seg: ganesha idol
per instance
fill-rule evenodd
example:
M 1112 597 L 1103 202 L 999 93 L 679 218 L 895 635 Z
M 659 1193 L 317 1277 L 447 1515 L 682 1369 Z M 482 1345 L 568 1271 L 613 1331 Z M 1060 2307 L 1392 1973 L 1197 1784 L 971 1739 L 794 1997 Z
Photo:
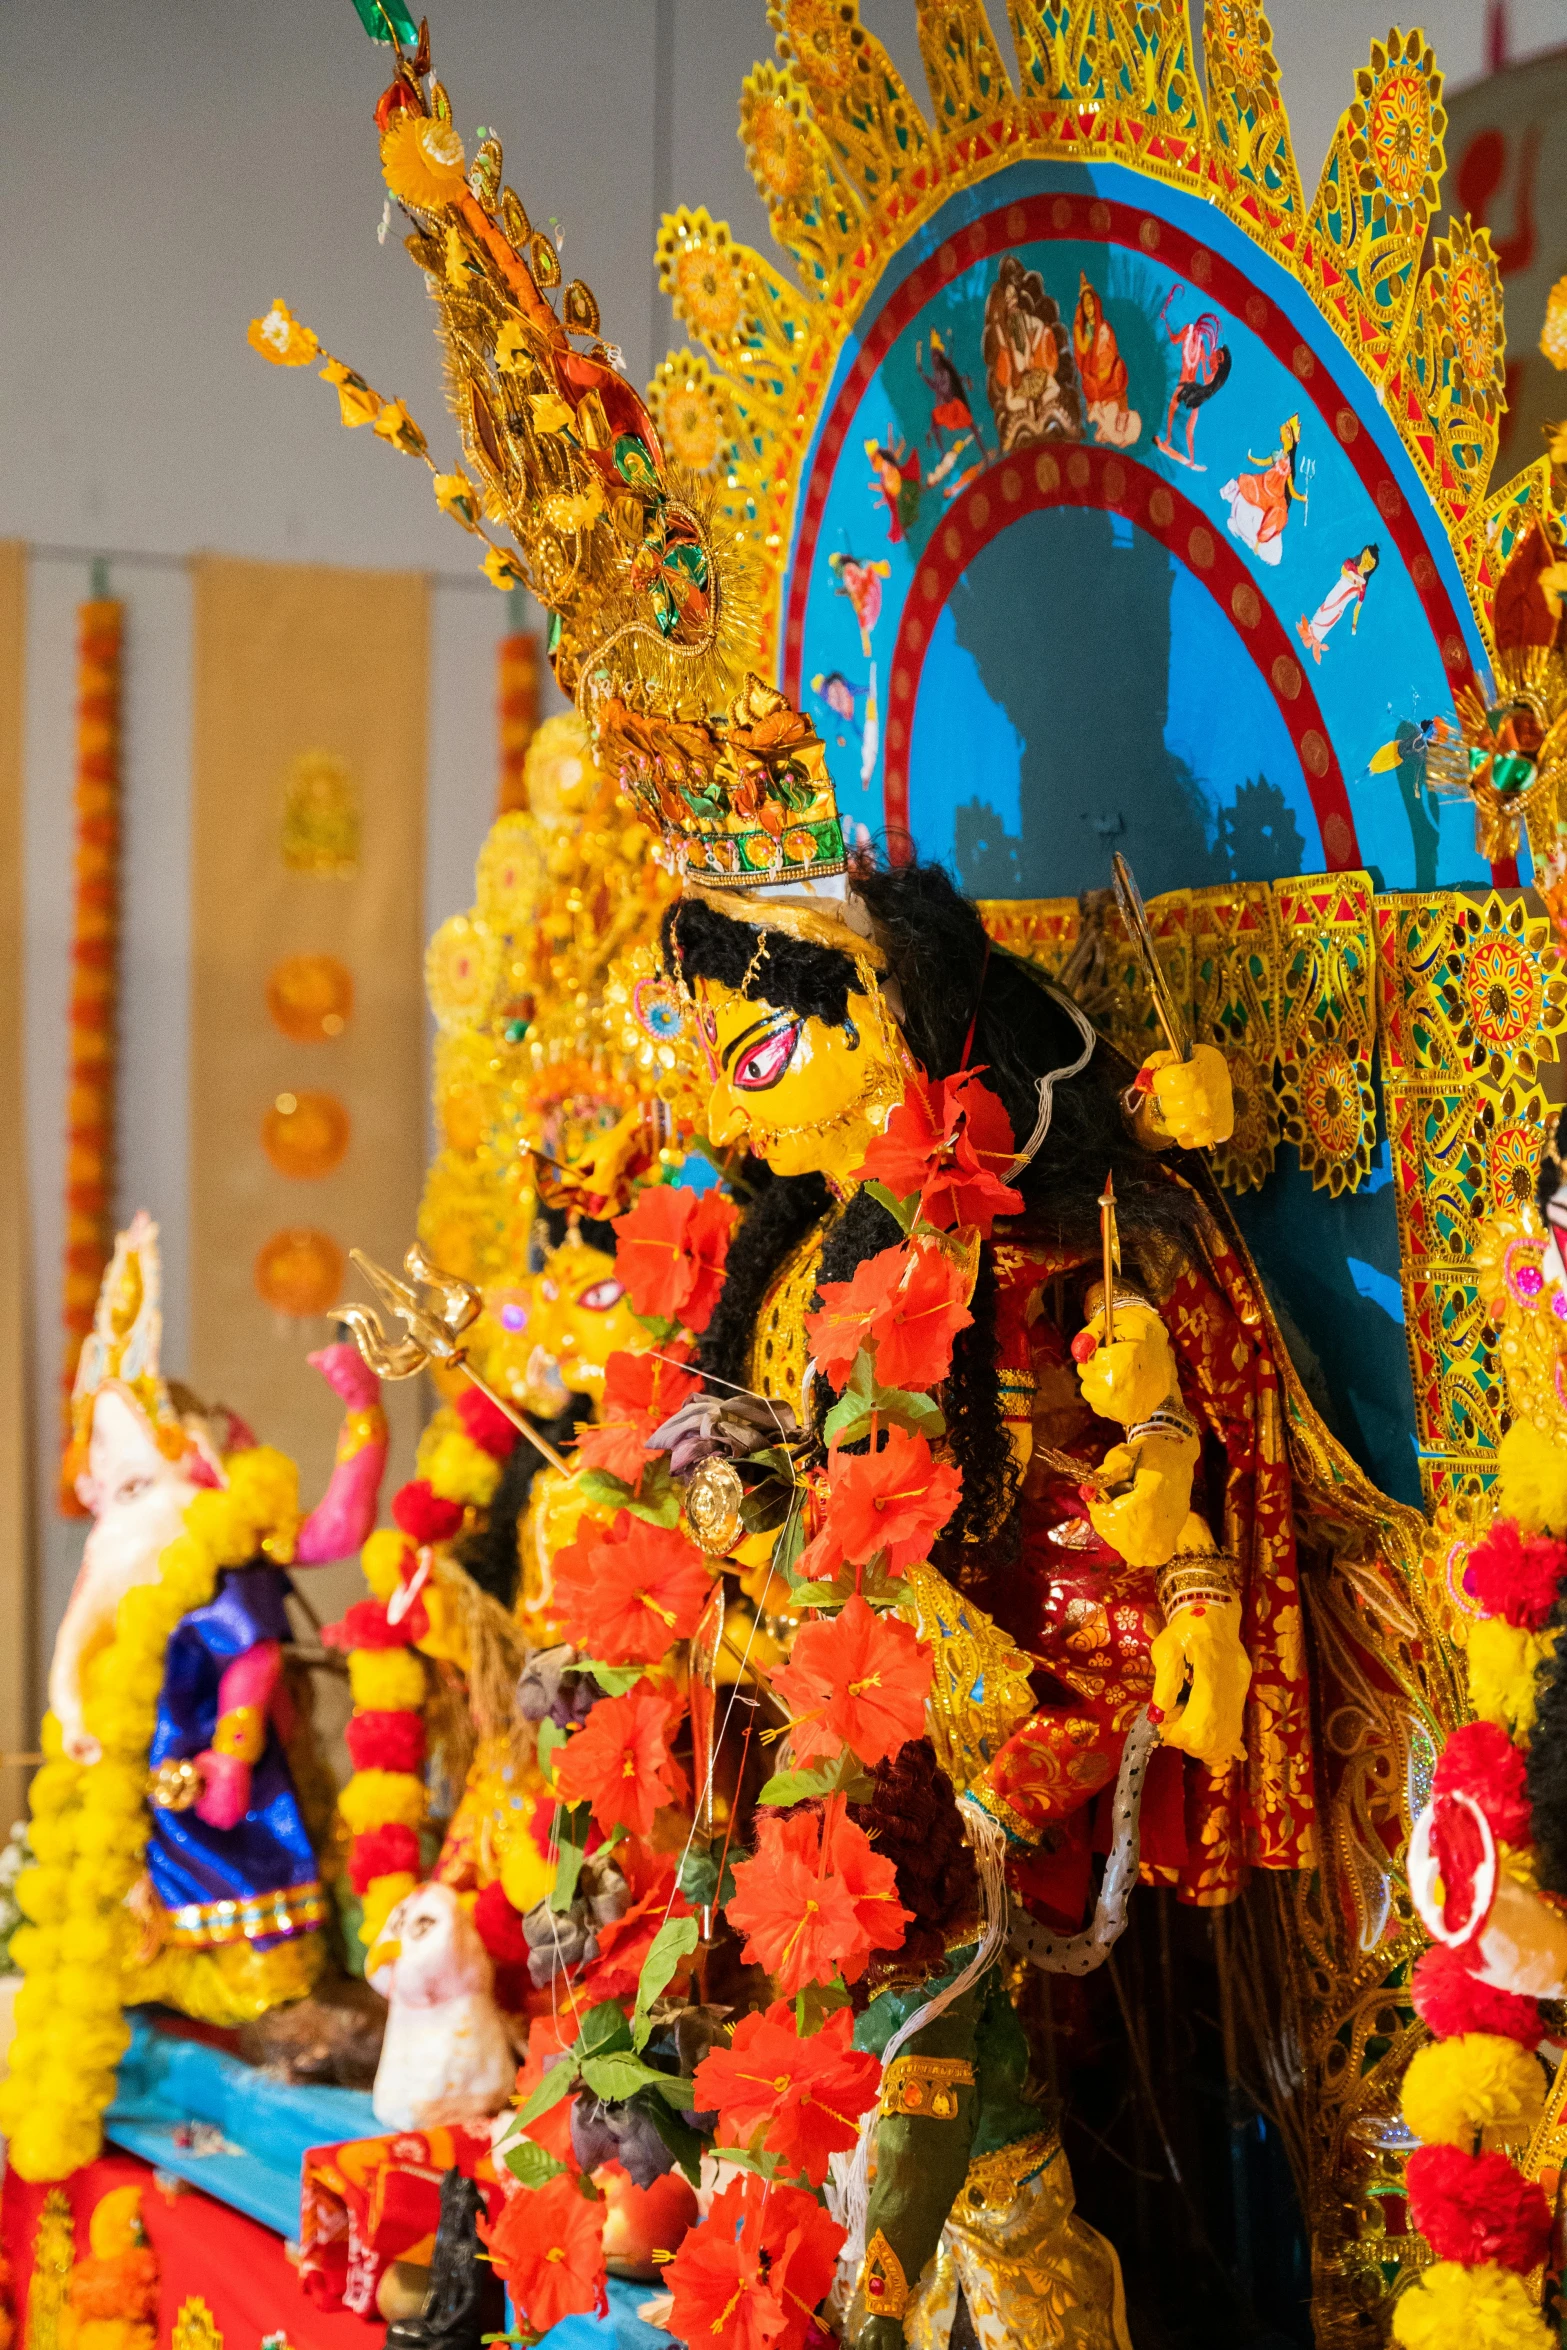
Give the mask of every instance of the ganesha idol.
M 257 1555 L 221 1573 L 211 1600 L 180 1615 L 164 1650 L 147 1771 L 149 1826 L 143 1878 L 130 1897 L 141 1931 L 125 1984 L 125 2001 L 158 1999 L 212 2022 L 236 2024 L 309 1989 L 323 1965 L 325 1898 L 287 1754 L 297 1726 L 284 1678 L 290 1566 L 318 1565 L 352 1554 L 373 1525 L 388 1443 L 378 1384 L 350 1345 L 333 1344 L 309 1358 L 345 1406 L 333 1472 L 321 1501 L 301 1522 L 285 1519 L 262 1539 Z M 198 1494 L 226 1489 L 225 1460 L 254 1446 L 248 1431 L 227 1413 L 205 1413 L 161 1378 L 158 1227 L 142 1212 L 119 1237 L 76 1377 L 68 1470 L 93 1521 L 50 1665 L 49 1704 L 64 1759 L 93 1766 L 103 1754 L 91 1720 L 92 1671 L 114 1640 L 126 1596 L 154 1584 Z

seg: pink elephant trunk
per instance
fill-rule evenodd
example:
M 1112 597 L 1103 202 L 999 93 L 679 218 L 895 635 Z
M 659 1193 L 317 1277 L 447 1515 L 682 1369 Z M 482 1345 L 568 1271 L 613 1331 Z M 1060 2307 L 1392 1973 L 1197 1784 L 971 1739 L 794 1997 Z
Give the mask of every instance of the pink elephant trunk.
M 388 1428 L 379 1401 L 380 1383 L 350 1344 L 338 1343 L 312 1354 L 308 1359 L 348 1405 L 338 1436 L 335 1467 L 322 1498 L 301 1524 L 295 1544 L 294 1563 L 302 1566 L 323 1564 L 352 1555 L 360 1549 L 374 1527 L 388 1450 Z

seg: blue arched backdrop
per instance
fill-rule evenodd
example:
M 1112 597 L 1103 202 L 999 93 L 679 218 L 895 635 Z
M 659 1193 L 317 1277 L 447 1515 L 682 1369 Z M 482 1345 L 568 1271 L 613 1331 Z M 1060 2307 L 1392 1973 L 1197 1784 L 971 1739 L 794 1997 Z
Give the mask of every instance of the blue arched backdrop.
M 1515 880 L 1478 859 L 1470 810 L 1428 792 L 1419 759 L 1388 748 L 1452 709 L 1453 685 L 1486 657 L 1457 564 L 1409 455 L 1356 362 L 1291 275 L 1214 208 L 1124 169 L 1027 160 L 957 194 L 900 253 L 846 339 L 820 412 L 801 486 L 784 603 L 784 681 L 822 728 L 847 827 L 945 861 L 976 897 L 1064 897 L 1107 885 L 1112 849 L 1127 854 L 1145 892 L 1363 868 L 1379 892 Z M 1317 1366 L 1339 1431 L 1386 1491 L 1413 1501 L 1420 1491 L 1387 1141 L 1382 1133 L 1369 1181 L 1335 1200 L 1313 1189 L 1287 1149 L 1263 1191 L 1237 1201 L 1237 1213 L 1309 1372 Z

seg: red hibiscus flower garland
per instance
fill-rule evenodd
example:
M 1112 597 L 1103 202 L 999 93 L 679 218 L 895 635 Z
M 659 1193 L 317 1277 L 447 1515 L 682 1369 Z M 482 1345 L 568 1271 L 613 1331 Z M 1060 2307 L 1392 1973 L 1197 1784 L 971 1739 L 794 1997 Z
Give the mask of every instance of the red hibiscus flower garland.
M 555 2107 L 578 2092 L 647 2109 L 649 2095 L 717 2115 L 716 2139 L 738 2168 L 669 2265 L 673 2332 L 684 2339 L 803 2346 L 831 2281 L 843 2234 L 821 2201 L 830 2156 L 852 2150 L 880 2089 L 880 2060 L 854 2050 L 845 1989 L 901 1946 L 911 1915 L 898 1899 L 896 1871 L 848 1812 L 854 1782 L 921 1734 L 932 1671 L 931 1651 L 893 1611 L 900 1577 L 924 1559 L 962 1500 L 962 1476 L 936 1449 L 946 1429 L 936 1396 L 968 1314 L 979 1241 L 1022 1201 L 1004 1180 L 1015 1150 L 1003 1108 L 973 1073 L 933 1086 L 916 1079 L 864 1169 L 903 1235 L 844 1283 L 826 1285 L 807 1332 L 819 1371 L 838 1395 L 825 1420 L 826 1463 L 797 1477 L 803 1493 L 774 1554 L 806 1616 L 772 1682 L 790 1712 L 788 1765 L 766 1787 L 752 1852 L 736 1856 L 726 1913 L 747 1962 L 765 1967 L 780 1997 L 764 2015 L 747 2015 L 683 2084 L 648 2070 L 650 2003 L 694 1954 L 698 1924 L 652 1849 L 659 1813 L 688 1792 L 675 1747 L 683 1711 L 669 1656 L 698 1629 L 715 1569 L 679 1527 L 677 1487 L 653 1442 L 702 1387 L 688 1351 L 716 1309 L 735 1210 L 720 1196 L 649 1185 L 617 1224 L 617 1273 L 655 1345 L 610 1359 L 601 1425 L 583 1436 L 578 1460 L 610 1522 L 589 1525 L 554 1561 L 554 1605 L 594 1699 L 565 1732 L 541 1726 L 540 1753 L 553 1781 L 564 1898 L 593 1836 L 641 1888 L 638 1900 L 555 1985 L 559 2021 L 576 2034 L 530 2087 L 504 2163 L 536 2195 L 520 2196 L 491 2236 L 491 2252 L 530 2328 L 596 2305 L 602 2274 L 589 2207 L 554 2169 L 541 2136 Z
M 1413 2003 L 1434 2037 L 1410 2062 L 1403 2089 L 1403 2117 L 1420 2142 L 1405 2165 L 1410 2217 L 1435 2256 L 1394 2308 L 1393 2335 L 1408 2350 L 1440 2350 L 1468 2339 L 1495 2350 L 1544 2350 L 1554 2339 L 1526 2282 L 1548 2252 L 1552 2213 L 1540 2185 L 1523 2176 L 1507 2154 L 1482 2147 L 1482 2131 L 1493 2125 L 1527 2133 L 1543 2109 L 1544 2077 L 1535 2052 L 1547 2029 L 1539 2002 L 1482 1980 L 1488 1864 L 1481 1821 L 1493 1847 L 1527 1851 L 1532 1839 L 1524 1750 L 1533 1721 L 1535 1668 L 1548 1642 L 1547 1623 L 1567 1561 L 1567 1544 L 1502 1517 L 1472 1550 L 1465 1567 L 1465 1586 L 1482 1613 L 1472 1627 L 1468 1662 L 1471 1699 L 1481 1718 L 1450 1735 L 1433 1776 L 1431 1809 L 1419 1825 L 1440 1880 L 1441 1938 L 1420 1958 L 1412 1978 Z

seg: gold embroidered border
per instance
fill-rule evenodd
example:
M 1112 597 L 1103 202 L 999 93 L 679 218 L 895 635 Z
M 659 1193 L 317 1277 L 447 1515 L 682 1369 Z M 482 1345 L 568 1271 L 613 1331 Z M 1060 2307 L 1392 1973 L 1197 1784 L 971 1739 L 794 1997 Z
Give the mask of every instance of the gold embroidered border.
M 242 1901 L 225 1900 L 204 1904 L 188 1904 L 167 1913 L 169 1943 L 177 1947 L 215 1947 L 277 1935 L 298 1934 L 323 1925 L 326 1917 L 326 1900 L 319 1882 L 315 1881 Z

